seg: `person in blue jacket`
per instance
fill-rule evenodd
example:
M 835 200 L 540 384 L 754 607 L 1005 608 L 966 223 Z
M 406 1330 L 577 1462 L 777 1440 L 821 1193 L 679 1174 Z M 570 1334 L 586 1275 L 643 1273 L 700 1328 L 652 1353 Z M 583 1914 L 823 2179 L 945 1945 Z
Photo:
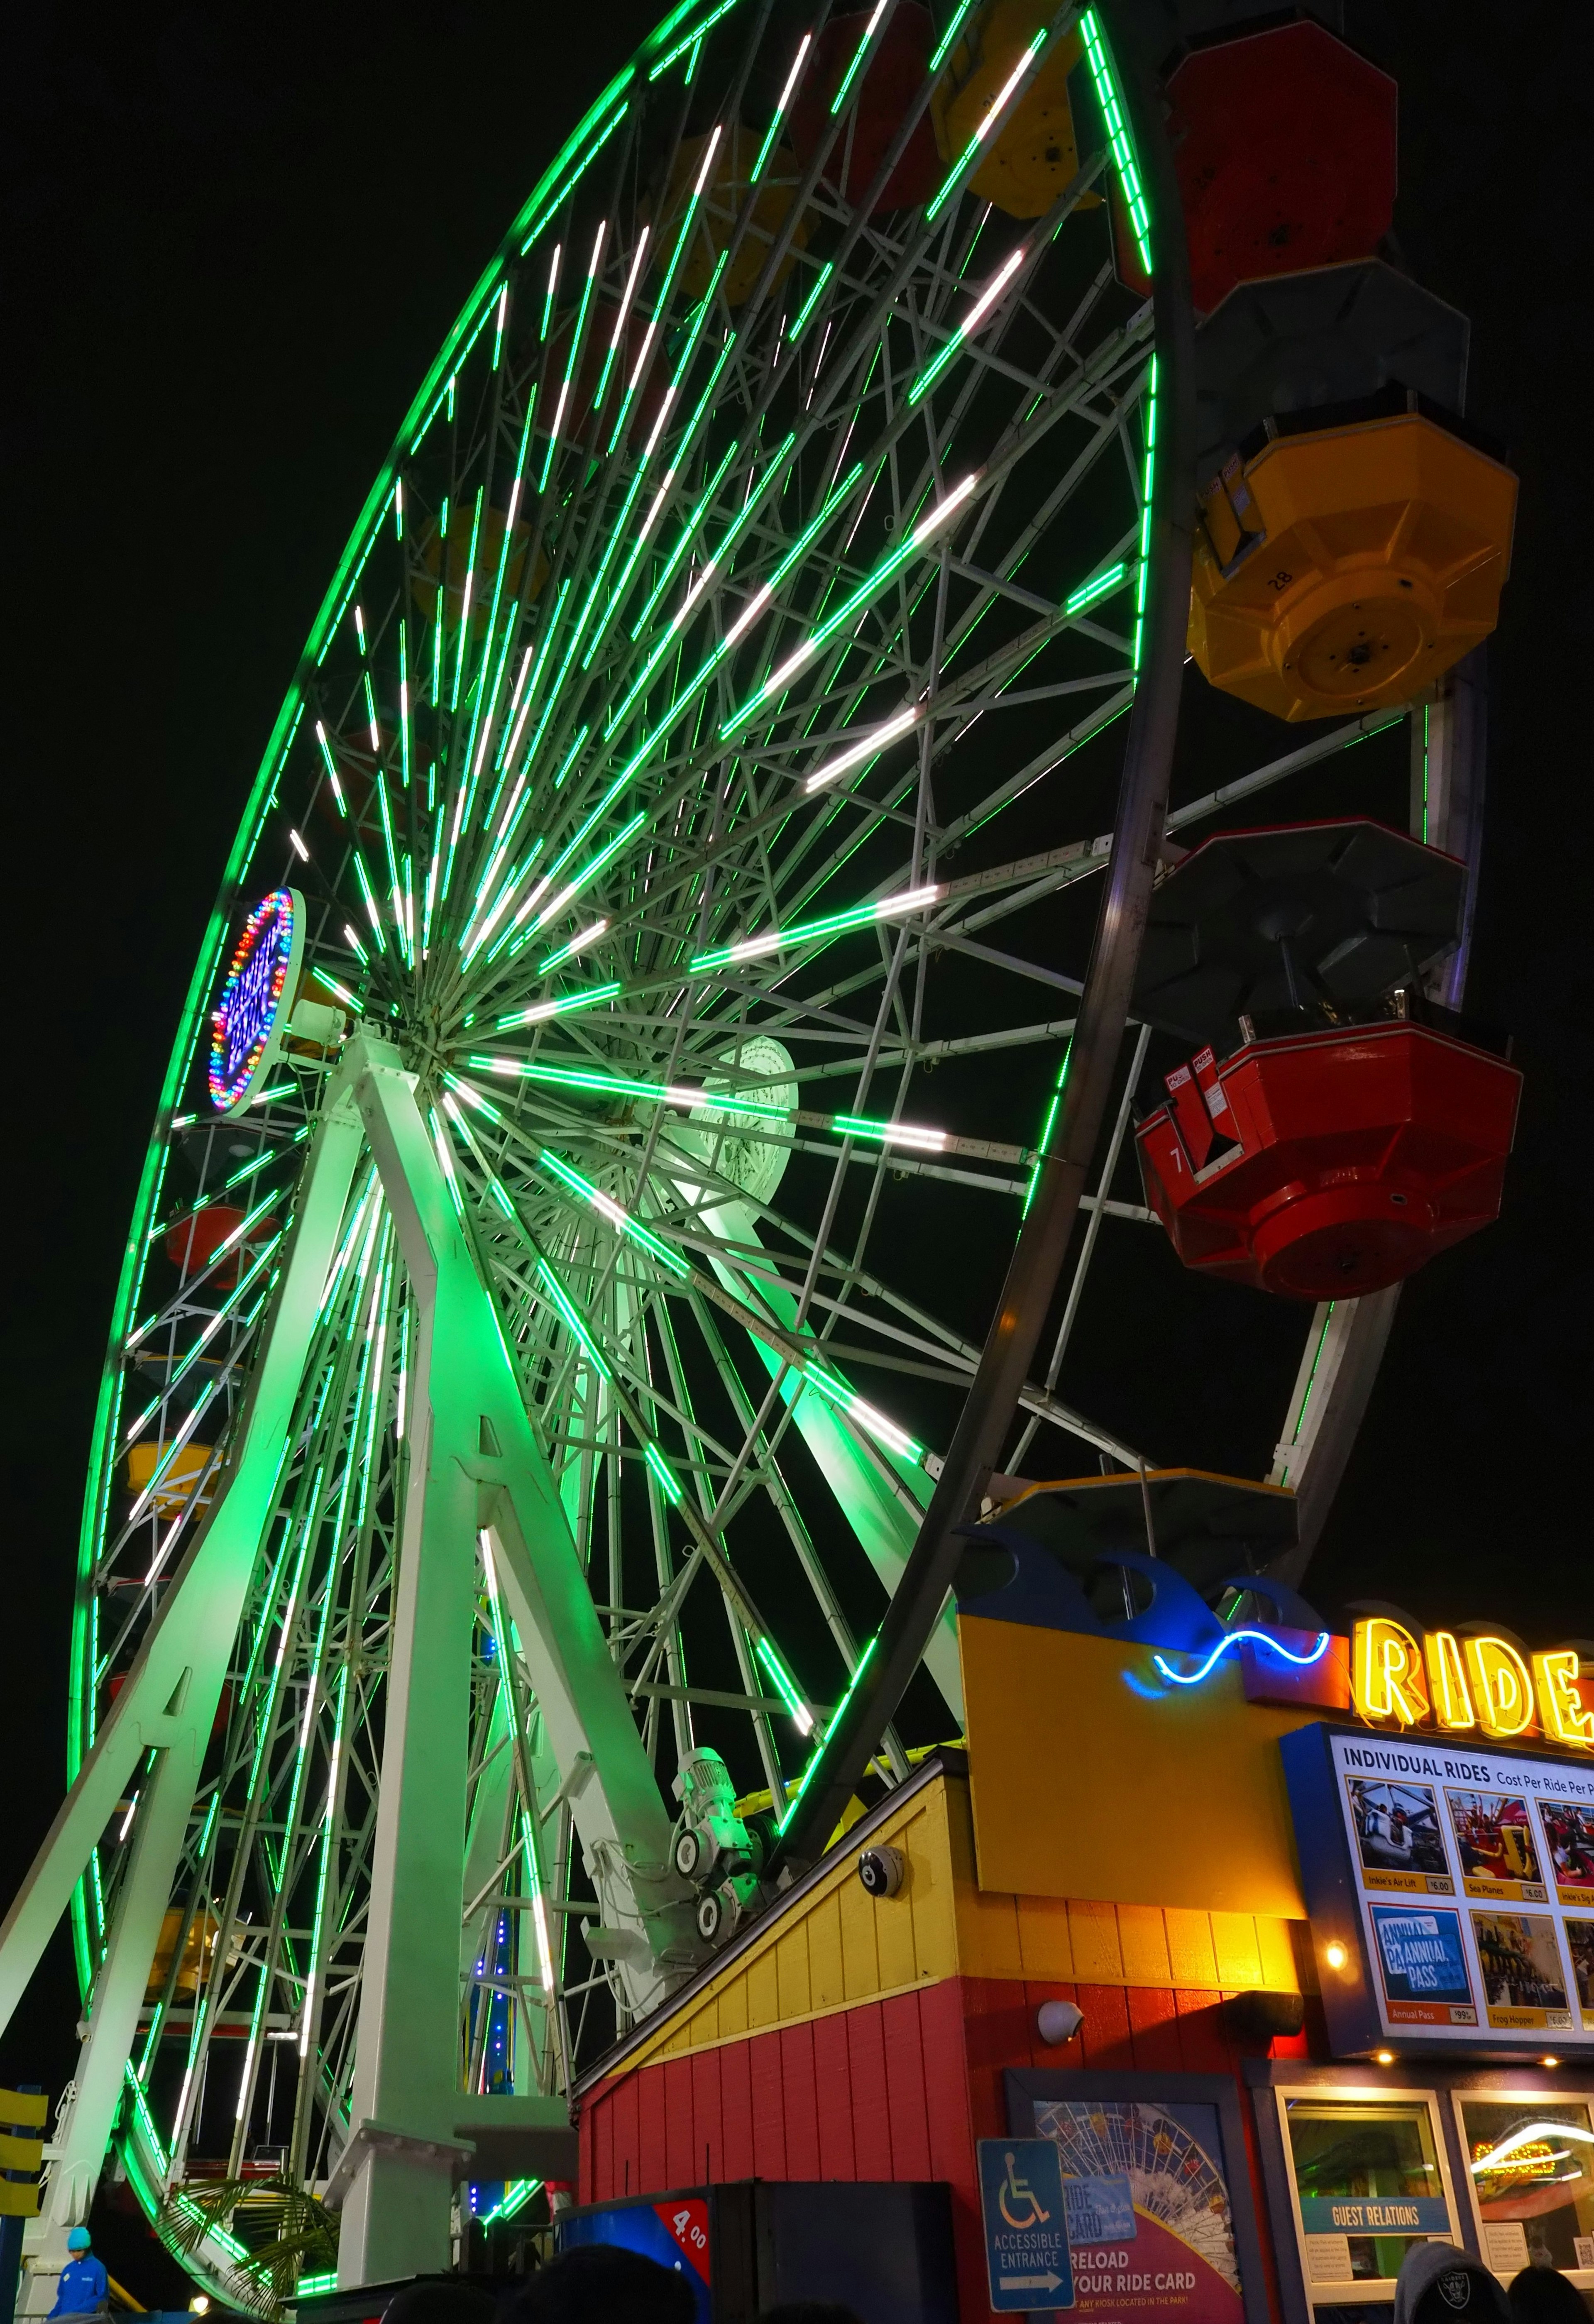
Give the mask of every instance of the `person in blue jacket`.
M 109 2282 L 105 2265 L 92 2254 L 91 2236 L 86 2227 L 77 2225 L 68 2234 L 68 2250 L 72 2255 L 60 2273 L 57 2301 L 50 2314 L 51 2320 L 106 2313 Z

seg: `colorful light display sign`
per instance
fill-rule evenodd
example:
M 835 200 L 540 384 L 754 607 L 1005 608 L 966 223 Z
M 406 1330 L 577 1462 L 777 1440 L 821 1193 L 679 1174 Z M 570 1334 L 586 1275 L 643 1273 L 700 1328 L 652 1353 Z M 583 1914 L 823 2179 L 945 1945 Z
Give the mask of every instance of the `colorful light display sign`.
M 249 915 L 233 953 L 212 1024 L 208 1074 L 209 1096 L 217 1111 L 231 1119 L 245 1111 L 266 1080 L 276 1060 L 297 986 L 304 943 L 304 904 L 299 891 L 285 888 L 266 895 Z
M 1351 1640 L 1350 1695 L 1357 1714 L 1371 1725 L 1395 1729 L 1432 1729 L 1442 1733 L 1510 1741 L 1534 1736 L 1560 1748 L 1594 1754 L 1594 1691 L 1582 1680 L 1580 1653 L 1570 1646 L 1525 1656 L 1507 1638 L 1484 1634 L 1460 1637 L 1445 1630 L 1424 1631 L 1420 1641 L 1402 1622 L 1381 1616 L 1357 1621 Z

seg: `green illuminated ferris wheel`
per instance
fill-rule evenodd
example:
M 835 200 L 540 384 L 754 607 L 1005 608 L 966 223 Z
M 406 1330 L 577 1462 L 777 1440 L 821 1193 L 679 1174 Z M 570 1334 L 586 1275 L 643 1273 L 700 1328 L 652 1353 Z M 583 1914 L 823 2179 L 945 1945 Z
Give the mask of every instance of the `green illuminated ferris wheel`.
M 281 2173 L 342 2203 L 346 2282 L 447 2264 L 450 2190 L 486 2125 L 534 2158 L 576 2063 L 668 1994 L 756 1903 L 758 1863 L 858 1673 L 918 1529 L 1050 1132 L 1146 639 L 1157 373 L 1153 303 L 1121 277 L 1153 273 L 1156 243 L 1105 26 L 1073 5 L 886 1 L 858 14 L 691 0 L 594 106 L 524 208 L 419 393 L 326 597 L 254 783 L 180 1028 L 128 1244 L 88 1493 L 74 1654 L 74 1787 L 0 1951 L 8 2008 L 69 1895 L 90 2028 L 51 2190 L 49 2234 L 80 2217 L 109 2140 L 152 2216 L 211 2178 Z M 1077 1293 L 1046 1380 L 1023 1394 L 1030 1474 L 1140 1465 L 1142 1443 L 1058 1394 Z M 945 1615 L 880 1769 L 962 1728 L 955 1637 Z M 1113 1194 L 1144 1038 L 1129 1045 L 1077 1283 L 1148 1214 Z M 225 2291 L 240 2249 L 218 2225 L 191 2263 Z

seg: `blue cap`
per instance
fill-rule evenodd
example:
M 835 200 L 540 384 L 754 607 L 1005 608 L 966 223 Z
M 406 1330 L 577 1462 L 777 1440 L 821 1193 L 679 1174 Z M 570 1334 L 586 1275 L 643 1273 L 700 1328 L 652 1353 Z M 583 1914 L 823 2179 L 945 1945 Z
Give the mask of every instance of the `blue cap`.
M 91 2246 L 91 2236 L 87 2227 L 79 2225 L 70 2228 L 67 2240 L 69 2250 L 76 2252 L 88 2250 Z

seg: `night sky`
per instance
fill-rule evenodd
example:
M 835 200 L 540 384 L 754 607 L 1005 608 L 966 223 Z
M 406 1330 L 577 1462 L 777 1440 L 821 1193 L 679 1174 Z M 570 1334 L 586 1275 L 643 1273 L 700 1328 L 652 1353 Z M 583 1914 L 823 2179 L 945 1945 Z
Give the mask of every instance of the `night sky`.
M 55 1810 L 60 1784 L 70 1591 L 83 1466 L 119 1252 L 173 1025 L 247 783 L 332 567 L 409 398 L 507 222 L 573 122 L 652 22 L 650 8 L 490 5 L 378 10 L 163 6 L 156 0 L 112 24 L 42 5 L 11 14 L 0 80 L 6 346 L 8 836 L 10 844 L 14 1187 L 7 1341 L 13 1428 L 0 1671 L 10 1748 L 0 1881 L 8 1895 Z M 1470 415 L 1506 443 L 1522 482 L 1513 575 L 1492 653 L 1490 807 L 1469 1006 L 1514 1032 L 1527 1085 L 1502 1222 L 1432 1265 L 1403 1294 L 1389 1356 L 1307 1591 L 1325 1610 L 1374 1594 L 1432 1620 L 1491 1617 L 1537 1646 L 1594 1630 L 1587 1510 L 1589 1181 L 1588 664 L 1594 640 L 1588 401 L 1591 43 L 1579 9 L 1350 2 L 1348 33 L 1401 85 L 1400 254 L 1409 271 L 1473 318 Z M 0 2049 L 0 2075 L 58 2086 L 71 2068 L 73 1999 L 64 1946 Z

